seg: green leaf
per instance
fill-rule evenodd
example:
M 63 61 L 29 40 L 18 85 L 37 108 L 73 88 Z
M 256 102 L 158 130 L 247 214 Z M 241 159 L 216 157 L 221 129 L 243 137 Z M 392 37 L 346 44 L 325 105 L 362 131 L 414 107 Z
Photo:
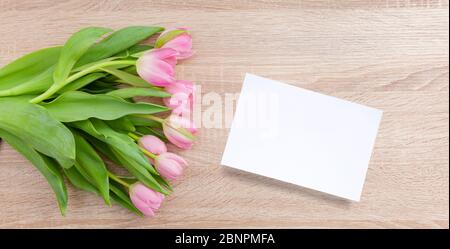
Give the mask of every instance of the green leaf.
M 158 175 L 154 175 L 155 180 L 165 188 L 172 193 L 173 189 L 169 182 L 165 180 L 162 176 Z
M 71 183 L 71 184 L 80 189 L 89 192 L 95 193 L 99 195 L 101 195 L 100 194 L 97 188 L 93 185 L 80 173 L 76 167 L 72 167 L 68 169 L 63 169 L 64 172 L 66 176 Z
M 86 52 L 99 38 L 112 30 L 110 29 L 98 27 L 89 27 L 80 30 L 72 35 L 66 42 L 63 47 L 56 67 L 53 75 L 55 84 L 58 85 L 64 84 L 64 82 L 77 62 Z
M 109 187 L 109 191 L 110 190 L 109 194 L 110 198 L 122 206 L 139 215 L 142 216 L 142 213 L 132 204 L 131 200 L 127 194 L 127 192 L 118 184 L 111 180 Z M 100 195 L 99 191 L 89 181 L 84 178 L 78 170 L 74 167 L 68 169 L 64 169 L 65 174 L 69 180 L 75 187 L 85 191 L 94 193 Z
M 79 72 L 73 75 L 69 79 L 69 76 L 76 63 L 80 58 L 101 36 L 110 31 L 110 29 L 95 27 L 87 27 L 73 34 L 66 42 L 63 47 L 57 64 L 53 73 L 53 84 L 42 94 L 29 101 L 32 103 L 38 103 L 52 96 L 69 83 L 89 73 L 93 72 L 98 68 L 92 67 L 85 71 Z M 107 65 L 118 63 L 116 62 L 103 62 Z M 99 65 L 100 68 L 103 65 Z
M 121 70 L 130 74 L 136 75 L 138 76 L 137 70 L 135 65 L 130 65 L 132 66 L 125 67 L 121 69 Z
M 138 43 L 146 39 L 155 34 L 164 30 L 164 28 L 160 27 L 136 26 L 129 26 L 121 29 L 113 33 L 100 42 L 91 47 L 86 54 L 82 57 L 78 63 L 78 65 L 83 65 L 95 61 L 110 57 L 129 48 Z
M 115 131 L 104 122 L 104 121 L 96 119 L 91 119 L 70 123 L 68 124 L 79 129 L 114 147 L 130 158 L 139 163 L 142 167 L 146 169 L 153 174 L 159 175 L 154 168 L 150 164 L 148 159 L 141 151 L 139 146 L 135 142 L 132 138 L 125 134 Z
M 110 160 L 117 165 L 120 165 L 120 162 L 117 157 L 116 157 L 108 146 L 108 144 L 94 137 L 95 136 L 86 135 L 85 137 L 89 142 L 92 146 L 93 145 L 98 152 L 109 159 Z
M 138 76 L 129 73 L 121 70 L 109 67 L 108 68 L 104 67 L 106 68 L 102 68 L 102 70 L 120 79 L 118 81 L 122 83 L 131 85 L 131 86 L 148 88 L 153 87 L 148 82 Z
M 136 44 L 128 49 L 117 54 L 114 56 L 122 57 L 120 58 L 125 58 L 130 57 L 139 58 L 139 56 L 136 56 L 147 51 L 153 48 L 153 46 L 149 45 L 140 44 Z
M 130 158 L 125 154 L 118 149 L 114 147 L 115 148 L 111 148 L 111 149 L 114 154 L 119 160 L 120 161 L 122 166 L 124 167 L 140 181 L 147 186 L 161 193 L 165 194 L 169 194 L 169 191 L 162 187 L 158 181 L 143 167 L 131 158 Z
M 133 132 L 135 131 L 135 127 L 131 121 L 126 117 L 122 117 L 120 118 L 115 120 L 107 121 L 106 122 L 110 127 L 117 131 L 129 133 L 127 132 Z
M 117 86 L 121 84 L 120 83 L 113 81 L 108 81 L 105 77 L 104 79 L 98 80 L 94 82 L 96 86 L 100 87 L 104 87 L 104 88 L 113 86 Z
M 74 164 L 75 154 L 75 144 L 73 136 L 69 129 L 51 116 L 46 109 L 41 106 L 27 102 L 32 96 L 18 96 L 16 97 L 8 97 L 0 98 L 0 128 L 20 138 L 36 150 L 55 159 L 65 168 L 69 168 Z
M 95 67 L 102 64 L 116 60 L 123 59 L 124 59 L 130 56 L 127 55 L 119 55 L 111 57 L 96 61 L 83 65 L 77 67 L 72 70 L 72 72 L 79 72 L 87 69 L 93 67 Z M 120 65 L 115 65 L 115 68 L 118 68 L 129 67 L 129 65 L 122 65 L 118 64 Z M 129 58 L 129 60 L 135 61 L 135 58 Z
M 109 145 L 109 153 L 114 154 L 113 158 L 118 161 L 120 165 L 124 166 L 128 171 L 149 187 L 154 189 L 165 194 L 169 193 L 157 182 L 152 175 L 159 175 L 151 165 L 147 157 L 142 152 L 137 144 L 129 136 L 115 131 L 108 126 L 103 121 L 95 119 L 69 123 L 70 126 L 80 129 L 92 136 Z
M 61 45 L 56 47 L 52 47 L 39 50 L 26 55 L 14 61 L 0 69 L 0 90 L 10 89 L 11 87 L 15 87 L 22 84 L 32 80 L 43 72 L 54 66 L 58 60 L 61 50 Z
M 137 132 L 142 135 L 153 135 L 159 138 L 165 142 L 168 142 L 168 139 L 167 139 L 162 131 L 163 130 L 158 129 L 158 128 L 142 126 L 136 126 L 136 132 Z
M 53 80 L 52 73 L 53 75 L 54 66 L 52 66 L 47 69 L 36 75 L 32 78 L 22 82 L 8 89 L 0 90 L 0 96 L 15 96 L 27 94 L 39 94 L 44 92 L 53 84 Z
M 126 50 L 121 52 L 114 55 L 115 58 L 116 56 L 122 58 L 126 58 L 130 56 L 129 50 L 128 49 Z
M 137 44 L 131 47 L 127 50 L 130 55 L 134 57 L 137 54 L 141 54 L 139 53 L 145 52 L 153 48 L 153 46 L 144 44 Z
M 88 142 L 81 136 L 75 131 L 72 132 L 74 136 L 76 144 L 76 159 L 75 166 L 80 173 L 85 178 L 98 189 L 100 194 L 108 205 L 110 204 L 109 193 L 109 180 L 107 171 L 104 162 Z
M 92 74 L 88 74 L 76 80 L 65 86 L 57 92 L 60 94 L 70 91 L 75 91 L 107 75 L 104 73 L 90 73 Z
M 83 120 L 90 118 L 96 118 L 104 120 L 113 120 L 131 114 L 152 114 L 169 110 L 167 107 L 149 103 L 131 103 L 117 97 L 100 94 L 96 95 L 77 91 L 71 91 L 63 94 L 50 103 L 43 103 L 43 105 L 53 117 L 62 122 L 71 122 Z
M 119 84 L 118 83 L 112 82 L 106 82 L 102 80 L 97 80 L 90 84 L 85 87 L 81 89 L 83 90 L 82 91 L 90 92 L 89 91 L 96 92 L 109 93 L 107 92 L 113 91 L 118 89 L 118 87 L 115 87 Z
M 151 165 L 147 157 L 141 152 L 140 148 L 131 137 L 122 133 L 117 132 L 112 129 L 104 122 L 96 119 L 92 119 L 91 121 L 96 130 L 101 134 L 109 139 L 113 143 L 108 143 L 113 146 L 128 157 L 131 158 L 137 162 L 150 172 L 153 174 L 159 175 L 156 171 Z
M 109 92 L 118 89 L 113 87 L 109 88 L 102 88 L 100 89 L 96 87 L 86 87 L 84 88 L 83 88 L 79 91 L 82 91 L 86 93 L 98 95 L 96 94 L 105 94 Z
M 133 87 L 129 87 L 127 88 L 123 88 L 113 91 L 109 92 L 107 95 L 119 97 L 125 99 L 139 96 L 154 97 L 159 97 L 163 98 L 172 96 L 161 88 L 143 88 Z
M 129 74 L 136 75 L 134 76 L 139 76 L 137 72 L 136 66 L 134 65 L 130 65 L 125 67 L 120 68 L 120 70 Z M 119 83 L 117 84 L 122 84 L 121 82 L 117 82 L 117 81 L 124 81 L 122 80 L 121 80 L 117 77 L 113 75 L 109 74 L 109 75 L 105 77 L 105 80 L 109 82 L 115 82 Z M 151 85 L 150 87 L 152 87 Z
M 65 186 L 64 181 L 59 168 L 55 162 L 49 158 L 35 151 L 28 143 L 16 136 L 0 128 L 0 137 L 2 138 L 31 162 L 41 173 L 47 180 L 49 184 L 55 193 L 61 214 L 64 215 L 67 206 L 68 198 L 67 191 Z
M 117 85 L 121 83 L 112 82 L 108 82 L 104 81 L 104 77 L 102 80 L 97 80 L 80 89 L 79 91 L 80 91 L 92 94 L 105 94 L 111 91 L 117 90 L 118 89 Z
M 110 195 L 117 203 L 133 212 L 141 216 L 143 215 L 132 203 L 130 198 L 128 194 L 124 189 L 123 191 L 123 187 L 116 183 L 112 181 L 110 187 L 111 191 Z
M 136 126 L 145 126 L 155 128 L 161 128 L 162 130 L 162 125 L 160 122 L 147 118 L 136 115 L 130 115 L 126 117 Z

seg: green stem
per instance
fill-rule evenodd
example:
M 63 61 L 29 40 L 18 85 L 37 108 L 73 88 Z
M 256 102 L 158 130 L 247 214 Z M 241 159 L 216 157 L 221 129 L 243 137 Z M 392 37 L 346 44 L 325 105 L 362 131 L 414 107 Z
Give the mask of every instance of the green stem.
M 129 184 L 122 180 L 118 177 L 109 171 L 108 172 L 108 176 L 112 179 L 119 183 L 128 188 L 130 188 L 130 184 Z
M 148 156 L 153 159 L 156 159 L 157 156 L 154 154 L 141 147 L 139 147 L 142 152 Z
M 61 83 L 55 82 L 47 91 L 40 95 L 30 101 L 30 103 L 38 103 L 50 97 L 54 94 L 59 90 L 68 84 L 88 74 L 100 69 L 104 67 L 118 65 L 135 65 L 136 62 L 132 60 L 118 60 L 116 61 L 108 61 L 93 65 L 68 77 L 66 80 Z
M 79 78 L 95 71 L 104 67 L 112 66 L 117 65 L 135 65 L 136 63 L 136 61 L 132 60 L 119 60 L 115 61 L 108 61 L 101 63 L 93 65 L 83 70 L 78 72 L 67 78 L 66 83 L 69 83 Z
M 129 135 L 129 136 L 136 141 L 139 141 L 140 137 L 137 135 L 131 132 L 127 134 Z
M 36 97 L 31 100 L 30 99 L 30 103 L 32 103 L 36 104 L 43 101 L 48 98 L 52 96 L 54 94 L 60 89 L 64 86 L 62 86 L 60 87 L 56 85 L 52 85 L 47 91 L 40 95 Z

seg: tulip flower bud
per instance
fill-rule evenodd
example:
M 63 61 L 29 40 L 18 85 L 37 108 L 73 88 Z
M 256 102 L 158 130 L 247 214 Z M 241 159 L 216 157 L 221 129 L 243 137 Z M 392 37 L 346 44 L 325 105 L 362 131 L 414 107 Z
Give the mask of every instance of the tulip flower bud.
M 187 28 L 179 28 L 175 29 L 168 30 L 162 33 L 157 40 L 155 44 L 155 48 L 170 48 L 175 50 L 178 52 L 177 57 L 178 60 L 182 60 L 190 57 L 195 53 L 192 49 L 192 37 L 188 32 Z
M 194 138 L 193 134 L 191 133 L 186 129 L 180 126 L 180 124 L 175 120 L 180 120 L 179 118 L 175 118 L 171 116 L 163 122 L 163 131 L 167 139 L 172 143 L 178 147 L 182 149 L 189 149 L 191 148 L 193 144 Z
M 136 182 L 130 186 L 130 190 L 129 192 L 130 198 L 135 207 L 141 211 L 145 216 L 154 216 L 155 211 L 159 208 L 161 204 L 164 199 L 164 195 L 151 189 L 139 182 Z
M 136 66 L 139 76 L 151 84 L 155 86 L 167 86 L 171 84 L 175 81 L 175 70 L 174 68 L 177 62 L 176 56 L 178 52 L 172 49 L 168 48 L 163 48 L 159 49 L 153 49 L 143 54 L 137 61 Z
M 191 120 L 189 115 L 184 114 L 190 111 L 183 111 L 183 109 L 180 110 L 180 106 L 179 108 L 173 110 L 171 116 L 170 115 L 171 124 L 176 128 L 180 127 L 185 129 L 192 134 L 196 134 L 198 130 L 193 121 L 194 120 Z
M 189 118 L 193 111 L 195 100 L 195 90 L 194 85 L 192 82 L 184 80 L 177 80 L 171 85 L 165 88 L 166 91 L 171 94 L 171 97 L 163 99 L 165 105 L 173 109 L 177 115 Z
M 148 151 L 156 155 L 158 155 L 167 152 L 167 148 L 165 144 L 162 140 L 155 136 L 151 135 L 145 135 L 139 139 L 139 145 L 141 146 Z
M 169 180 L 175 180 L 179 178 L 182 174 L 184 169 L 188 164 L 183 158 L 175 154 L 168 152 L 167 152 L 158 156 L 155 160 L 155 165 L 158 172 L 164 177 Z

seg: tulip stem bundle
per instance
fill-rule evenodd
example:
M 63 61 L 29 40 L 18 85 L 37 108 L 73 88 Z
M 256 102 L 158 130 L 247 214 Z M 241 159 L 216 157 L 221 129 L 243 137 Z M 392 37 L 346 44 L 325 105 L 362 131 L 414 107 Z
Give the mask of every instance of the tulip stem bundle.
M 40 171 L 54 191 L 61 213 L 65 215 L 68 199 L 65 178 L 76 188 L 93 193 L 102 198 L 109 206 L 112 201 L 139 215 L 153 216 L 167 195 L 172 192 L 171 182 L 180 178 L 187 164 L 185 159 L 167 150 L 166 143 L 170 143 L 181 149 L 192 148 L 196 129 L 189 117 L 193 109 L 194 85 L 190 81 L 175 79 L 175 65 L 193 55 L 192 38 L 188 30 L 183 28 L 166 30 L 160 27 L 132 26 L 115 31 L 107 28 L 95 27 L 85 28 L 73 34 L 64 45 L 42 49 L 21 57 L 0 69 L 0 137 L 25 157 Z M 148 102 L 138 102 L 134 97 L 150 97 L 152 101 L 161 98 L 164 105 Z M 127 176 L 116 176 L 109 167 L 121 167 L 128 172 Z M 153 45 L 146 42 L 155 35 L 159 36 Z

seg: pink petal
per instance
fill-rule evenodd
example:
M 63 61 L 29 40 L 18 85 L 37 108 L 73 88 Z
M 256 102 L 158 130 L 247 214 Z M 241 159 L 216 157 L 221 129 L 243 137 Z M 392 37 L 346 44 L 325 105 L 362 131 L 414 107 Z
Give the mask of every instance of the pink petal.
M 176 57 L 177 53 L 178 54 L 176 50 L 169 48 L 159 48 L 161 49 L 156 49 L 150 50 L 150 53 L 157 58 L 164 60 L 168 58 L 171 58 Z
M 147 206 L 147 204 L 138 198 L 134 196 L 131 196 L 130 198 L 134 206 L 139 210 L 146 216 L 154 216 L 155 214 L 152 208 Z
M 193 141 L 188 138 L 176 130 L 176 129 L 166 126 L 163 130 L 164 133 L 169 141 L 178 147 L 182 149 L 189 149 L 192 147 L 193 143 Z
M 175 67 L 177 63 L 177 59 L 178 55 L 177 57 L 173 56 L 175 57 L 169 57 L 164 59 L 164 61 L 173 67 Z M 178 52 L 177 55 L 179 54 Z
M 184 106 L 182 105 L 175 109 L 174 109 L 172 113 L 176 114 L 178 116 L 171 116 L 171 122 L 172 124 L 175 128 L 180 127 L 184 128 L 190 132 L 190 133 L 194 134 L 198 131 L 195 125 L 195 124 L 190 118 L 191 111 Z
M 192 93 L 194 89 L 193 87 L 193 83 L 189 81 L 181 80 L 177 80 L 170 85 L 165 88 L 166 91 L 172 94 L 180 93 L 190 94 Z
M 185 159 L 178 155 L 173 153 L 168 152 L 164 154 L 166 158 L 168 158 L 177 162 L 178 164 L 179 162 L 179 165 L 183 167 L 183 168 L 188 166 L 188 162 Z
M 150 152 L 157 155 L 167 152 L 167 148 L 165 144 L 162 140 L 155 136 L 151 135 L 147 135 L 140 138 L 142 139 L 139 140 L 139 144 L 145 149 Z
M 182 175 L 183 167 L 177 162 L 168 158 L 164 157 L 164 153 L 157 161 L 157 169 L 160 174 L 164 177 L 170 180 L 174 180 L 181 176 Z
M 163 100 L 166 106 L 170 107 L 170 108 L 174 109 L 180 106 L 185 105 L 189 102 L 189 96 L 183 93 L 178 93 L 168 98 L 164 98 Z
M 194 83 L 190 81 L 184 80 L 177 80 L 176 83 L 179 84 L 183 85 L 183 86 L 189 90 L 189 92 L 193 92 L 194 88 Z
M 185 33 L 178 36 L 177 36 L 163 45 L 163 48 L 170 48 L 175 50 L 179 52 L 179 53 L 186 52 L 190 51 L 192 48 L 192 38 L 189 34 Z
M 195 51 L 193 50 L 189 50 L 191 51 L 188 51 L 180 53 L 179 54 L 177 57 L 177 60 L 183 60 L 187 59 L 191 57 L 195 54 Z
M 150 66 L 143 68 L 141 69 L 143 70 L 138 70 L 138 74 L 145 80 L 157 86 L 167 86 L 173 83 L 175 80 L 174 76 L 175 72 L 173 67 L 167 63 L 163 61 L 155 60 Z
M 154 53 L 155 58 L 157 58 L 167 63 L 172 67 L 174 67 L 177 63 L 177 57 L 179 53 L 178 51 L 168 48 L 162 48 L 153 50 L 151 50 L 155 52 Z

